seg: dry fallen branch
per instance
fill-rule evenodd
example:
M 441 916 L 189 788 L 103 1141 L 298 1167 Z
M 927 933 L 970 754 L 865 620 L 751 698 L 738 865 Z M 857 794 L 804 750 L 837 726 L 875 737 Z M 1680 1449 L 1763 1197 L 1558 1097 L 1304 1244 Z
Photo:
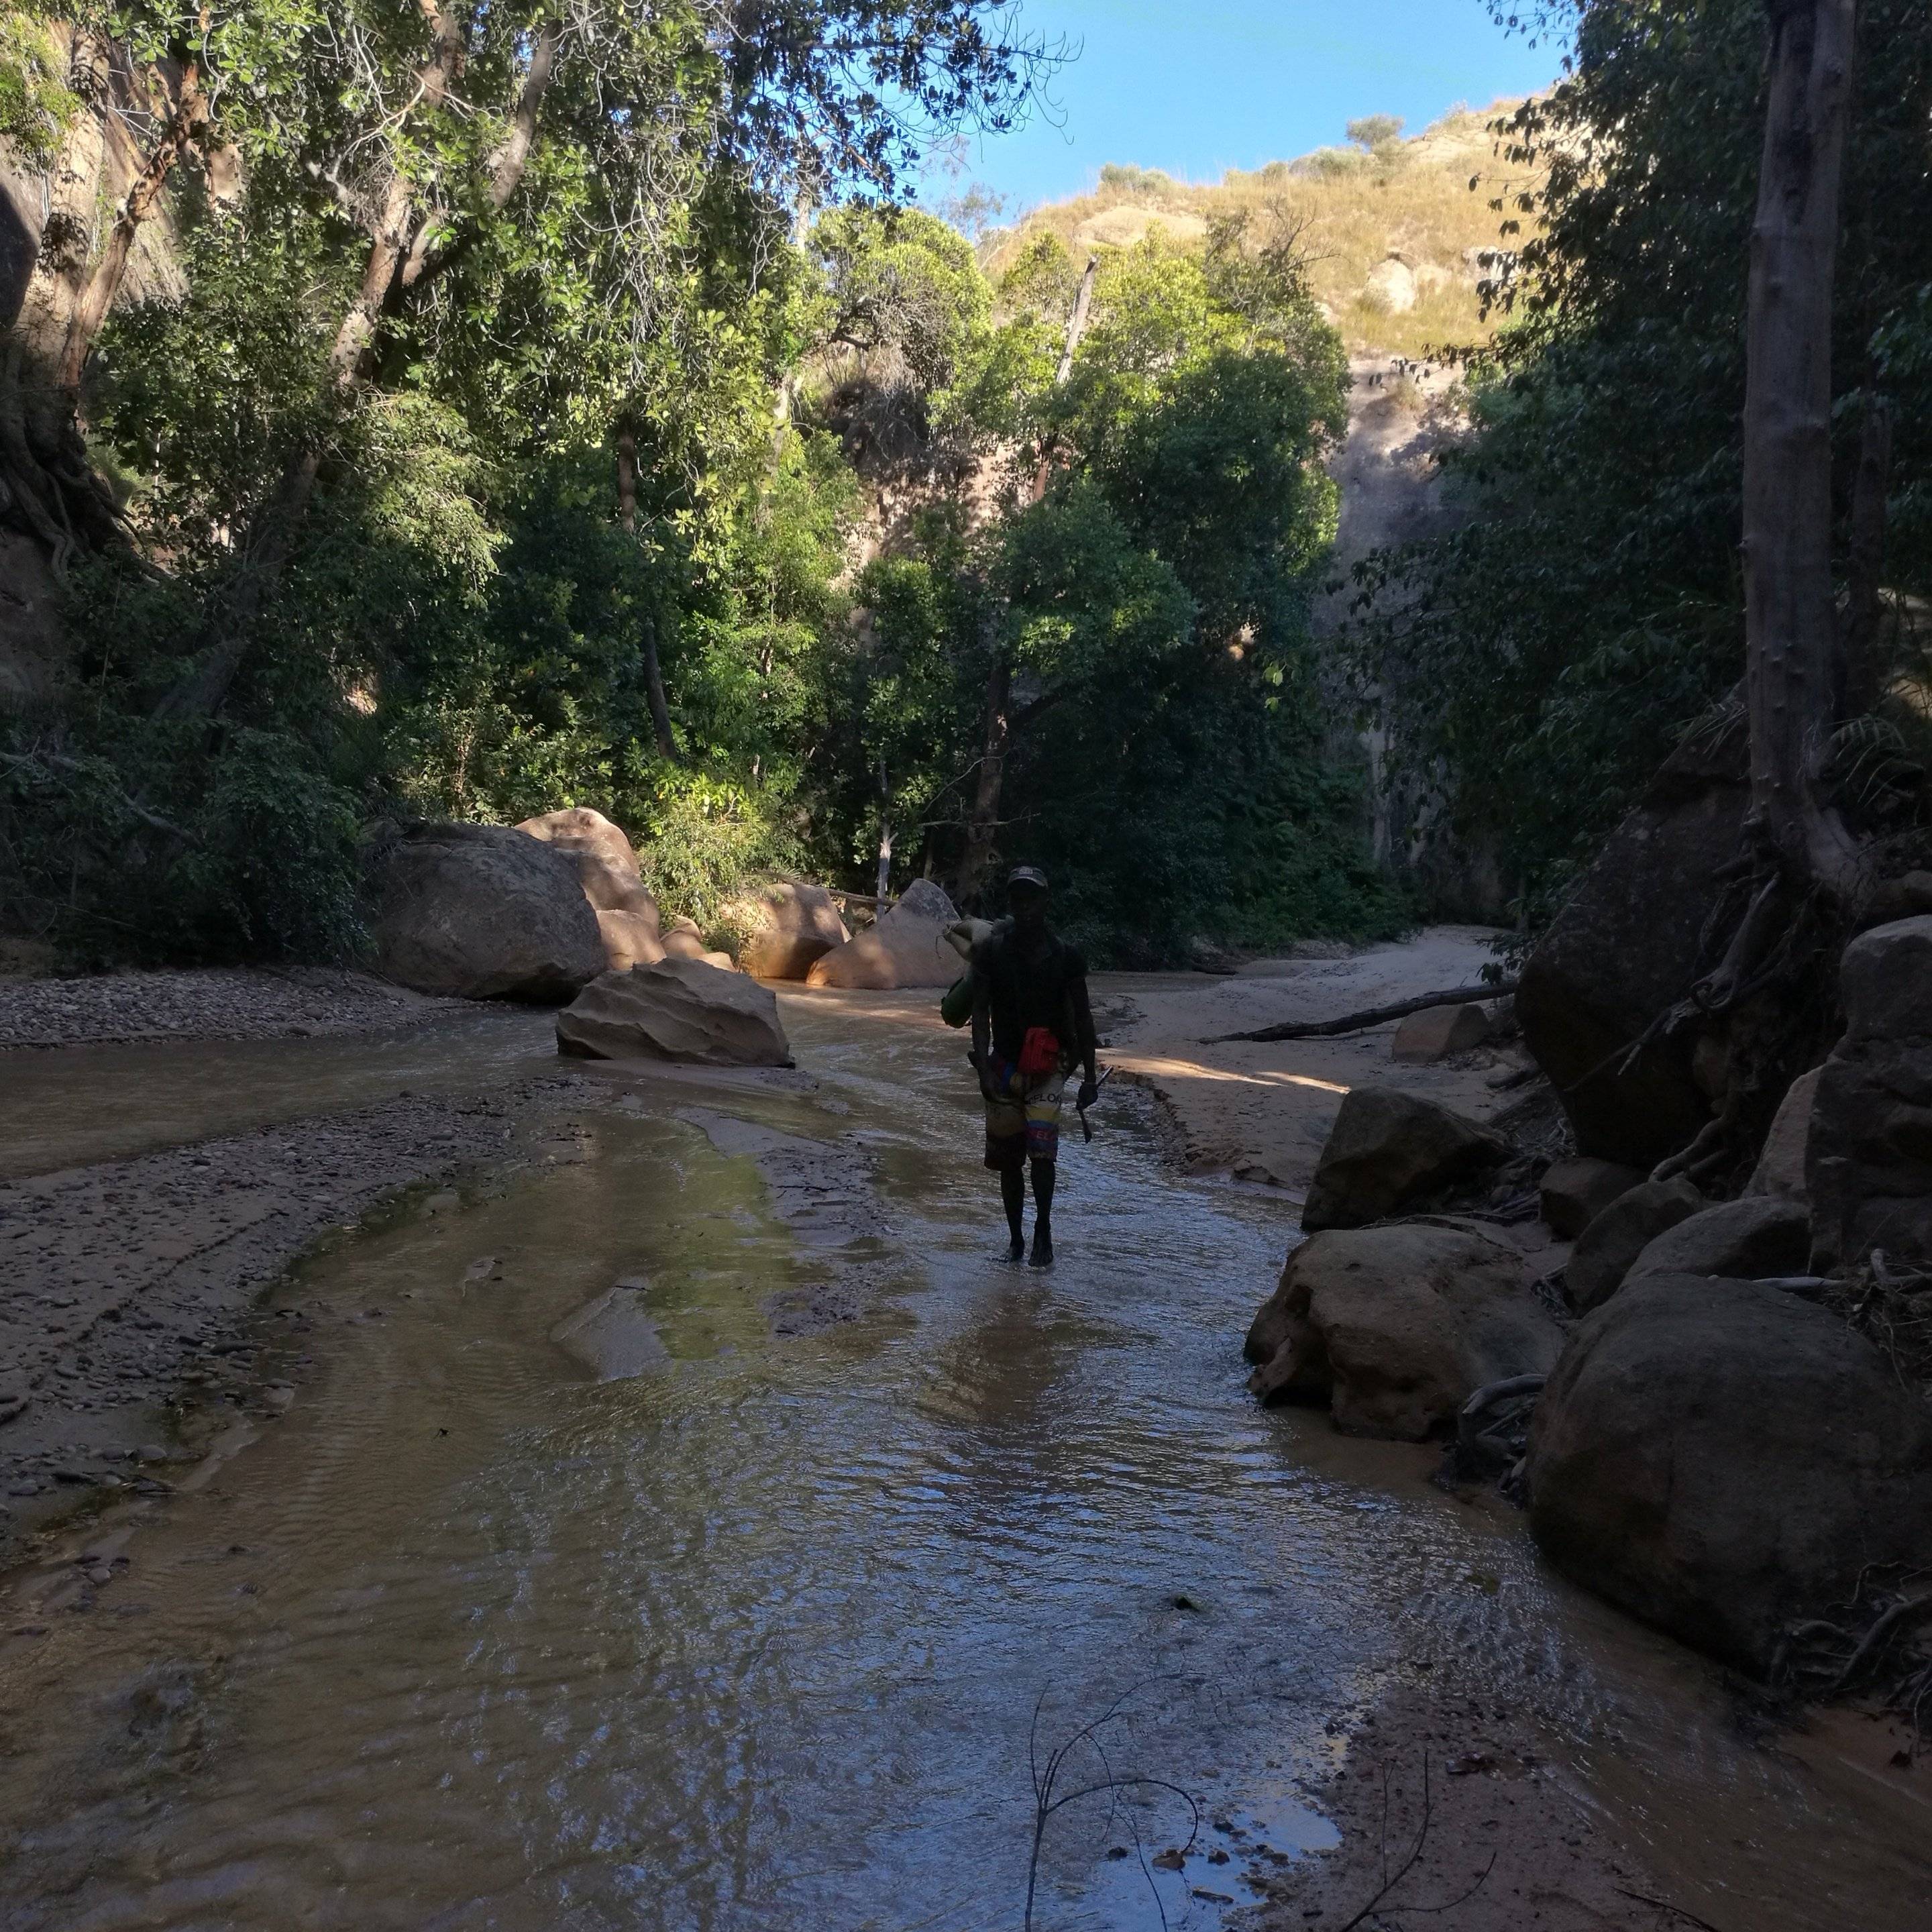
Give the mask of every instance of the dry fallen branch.
M 1388 1771 L 1384 1770 L 1382 1851 L 1382 1882 L 1376 1893 L 1357 1912 L 1340 1928 L 1340 1932 L 1354 1932 L 1382 1910 L 1405 1914 L 1436 1915 L 1448 1912 L 1464 1903 L 1483 1886 L 1494 1868 L 1498 1855 L 1492 1850 L 1488 1863 L 1463 1892 L 1452 1898 L 1430 1904 L 1390 1905 L 1387 1901 L 1414 1868 L 1426 1846 L 1432 1820 L 1432 1794 L 1426 1754 L 1423 1760 L 1423 1814 L 1414 1841 L 1393 1874 L 1389 1872 L 1387 1836 L 1389 1802 Z
M 1719 1928 L 1685 1909 L 1664 1899 L 1618 1886 L 1616 1888 L 1621 1895 L 1669 1913 L 1685 1923 L 1700 1929 L 1700 1932 L 1719 1932 Z
M 1479 987 L 1454 988 L 1432 992 L 1322 1022 L 1282 1023 L 1262 1029 L 1208 1037 L 1198 1043 L 1216 1044 L 1233 1042 L 1268 1042 L 1293 1039 L 1334 1036 L 1362 1030 L 1438 1006 L 1468 1004 L 1509 997 L 1516 992 L 1518 982 L 1511 979 Z
M 1184 1858 L 1199 1834 L 1200 1807 L 1192 1796 L 1172 1781 L 1148 1775 L 1118 1775 L 1113 1772 L 1100 1735 L 1143 1686 L 1136 1685 L 1114 1700 L 1100 1716 L 1082 1726 L 1048 1755 L 1042 1766 L 1038 1755 L 1038 1724 L 1047 1694 L 1042 1690 L 1036 1706 L 1029 1734 L 1029 1762 L 1035 1802 L 1034 1826 L 1023 1922 L 1024 1932 L 1032 1932 L 1040 1860 L 1047 1825 L 1060 1810 L 1084 1798 L 1103 1794 L 1114 1798 L 1131 1790 L 1153 1790 L 1171 1794 L 1188 1805 L 1191 1820 L 1190 1832 L 1180 1852 Z M 1069 1758 L 1084 1745 L 1098 1760 L 1102 1775 L 1096 1781 L 1064 1792 L 1057 1789 Z M 1165 1906 L 1136 1828 L 1132 1828 L 1142 1871 L 1154 1896 L 1163 1929 L 1168 1924 Z

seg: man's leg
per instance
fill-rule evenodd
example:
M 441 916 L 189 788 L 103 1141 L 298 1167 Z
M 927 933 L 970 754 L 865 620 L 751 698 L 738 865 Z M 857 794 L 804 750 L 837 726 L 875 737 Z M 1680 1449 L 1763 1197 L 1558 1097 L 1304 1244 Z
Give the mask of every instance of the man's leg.
M 1052 1264 L 1054 1258 L 1051 1228 L 1051 1213 L 1057 1174 L 1057 1163 L 1052 1160 L 1034 1160 L 1031 1164 L 1032 1183 L 1036 1208 L 1034 1240 L 1030 1258 L 1031 1266 L 1042 1267 Z
M 1000 1176 L 1001 1194 L 1010 1234 L 1010 1258 L 1016 1262 L 1024 1259 L 1026 1252 L 1023 1226 L 1023 1216 L 1026 1190 L 1025 1174 L 1021 1168 L 1016 1166 L 1001 1170 Z

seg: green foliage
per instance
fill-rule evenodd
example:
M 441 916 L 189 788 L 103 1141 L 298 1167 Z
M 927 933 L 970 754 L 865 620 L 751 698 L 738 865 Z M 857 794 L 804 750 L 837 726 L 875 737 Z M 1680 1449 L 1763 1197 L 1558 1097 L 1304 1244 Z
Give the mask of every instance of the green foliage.
M 988 324 L 992 296 L 969 244 L 945 223 L 920 209 L 855 206 L 829 211 L 812 230 L 810 245 L 823 271 L 831 313 L 822 328 L 826 342 L 866 355 L 889 350 L 912 381 L 928 392 L 947 387 L 968 347 Z
M 1013 730 L 1000 845 L 1044 857 L 1062 877 L 1069 916 L 1102 958 L 1171 958 L 1195 940 L 1390 930 L 1401 914 L 1362 856 L 1352 776 L 1326 763 L 1305 619 L 1335 520 L 1324 458 L 1343 421 L 1344 363 L 1291 242 L 1234 220 L 1192 256 L 1150 245 L 1106 259 L 1069 381 L 1058 377 L 1080 272 L 1050 235 L 1023 250 L 994 290 L 963 236 L 931 214 L 879 201 L 918 135 L 972 111 L 994 125 L 1016 110 L 1034 64 L 1000 0 L 797 0 L 737 10 L 728 45 L 709 4 L 630 1 L 571 14 L 536 116 L 520 114 L 559 17 L 545 0 L 459 8 L 460 89 L 440 80 L 432 17 L 362 0 L 250 0 L 202 16 L 169 0 L 133 0 L 94 21 L 137 62 L 198 46 L 214 128 L 244 163 L 232 196 L 190 166 L 171 190 L 178 283 L 112 316 L 88 375 L 88 430 L 121 483 L 141 554 L 82 566 L 70 599 L 79 680 L 62 718 L 11 724 L 0 774 L 0 881 L 8 914 L 90 956 L 188 958 L 353 952 L 357 826 L 398 812 L 507 822 L 569 804 L 596 806 L 630 830 L 664 910 L 714 932 L 748 880 L 777 870 L 867 883 L 888 839 L 898 876 L 959 866 L 992 688 L 1008 689 Z M 175 698 L 224 656 L 234 664 L 212 718 L 179 714 Z M 1178 194 L 1164 176 L 1112 170 L 1110 190 Z M 386 268 L 377 212 L 399 206 L 404 248 Z
M 1171 176 L 1162 170 L 1146 169 L 1132 164 L 1103 164 L 1098 176 L 1102 190 L 1159 198 L 1172 193 L 1178 185 Z
M 1384 114 L 1375 114 L 1350 121 L 1345 128 L 1346 137 L 1353 146 L 1379 160 L 1386 160 L 1400 147 L 1404 124 L 1401 118 Z
M 1501 281 L 1513 320 L 1473 372 L 1472 432 L 1448 460 L 1450 486 L 1466 518 L 1455 532 L 1372 560 L 1362 586 L 1384 595 L 1356 641 L 1364 694 L 1394 730 L 1395 751 L 1416 782 L 1440 781 L 1465 831 L 1494 839 L 1538 919 L 1623 812 L 1684 729 L 1743 675 L 1740 450 L 1745 275 L 1763 127 L 1764 10 L 1760 0 L 1696 0 L 1678 8 L 1634 8 L 1593 0 L 1579 10 L 1574 70 L 1549 95 L 1523 104 L 1503 129 L 1511 167 L 1546 174 L 1540 197 L 1496 206 L 1521 243 Z M 1889 398 L 1898 419 L 1886 584 L 1922 596 L 1932 568 L 1926 480 L 1932 466 L 1932 363 L 1924 359 L 1925 287 L 1932 278 L 1932 179 L 1924 167 L 1924 104 L 1932 96 L 1932 16 L 1907 0 L 1868 0 L 1846 159 L 1833 356 L 1839 510 L 1845 512 L 1869 392 Z
M 645 882 L 662 904 L 694 920 L 707 933 L 717 928 L 723 903 L 762 874 L 798 870 L 810 863 L 801 840 L 774 814 L 771 797 L 754 788 L 701 774 L 668 771 L 660 774 L 652 798 L 640 816 L 644 833 L 639 854 Z
M 0 720 L 0 920 L 9 930 L 57 936 L 78 962 L 352 957 L 361 943 L 355 844 L 360 815 L 356 796 L 282 734 L 226 730 L 212 748 L 199 736 L 134 717 L 106 714 L 55 730 Z
M 43 22 L 32 11 L 10 8 L 0 12 L 0 139 L 10 144 L 20 160 L 30 167 L 44 168 L 54 160 L 64 131 L 80 104 L 64 82 L 58 50 Z

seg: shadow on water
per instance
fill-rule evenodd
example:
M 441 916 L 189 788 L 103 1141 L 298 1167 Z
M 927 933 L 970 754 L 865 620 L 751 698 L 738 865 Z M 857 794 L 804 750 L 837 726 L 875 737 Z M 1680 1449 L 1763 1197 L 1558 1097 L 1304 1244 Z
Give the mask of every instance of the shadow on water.
M 1152 1786 L 1102 1793 L 1058 1815 L 1047 1836 L 1036 1924 L 1058 1932 L 1213 1927 L 1270 1862 L 1333 1841 L 1297 1785 L 1331 1763 L 1340 1729 L 1406 1661 L 1438 1662 L 1539 1711 L 1604 1791 L 1624 1789 L 1667 1854 L 1694 1793 L 1700 1841 L 1819 1824 L 1802 1784 L 1737 1743 L 1702 1671 L 1542 1580 L 1516 1532 L 1423 1486 L 1415 1455 L 1337 1442 L 1318 1418 L 1253 1408 L 1234 1346 L 1285 1240 L 1278 1208 L 1162 1173 L 1149 1130 L 1123 1100 L 1092 1147 L 1069 1149 L 1060 1266 L 1045 1276 L 1004 1265 L 953 1036 L 804 1002 L 790 1016 L 806 1077 L 766 1087 L 677 1085 L 607 1071 L 615 1105 L 584 1111 L 582 1159 L 479 1188 L 457 1214 L 403 1214 L 309 1264 L 278 1304 L 311 1320 L 316 1378 L 267 1436 L 136 1534 L 130 1570 L 94 1612 L 0 1648 L 0 1811 L 10 1819 L 8 1928 L 1017 1928 L 1032 1836 L 1028 1732 L 1054 1744 L 1118 1702 L 1120 1713 L 1070 1777 L 1158 1777 L 1200 1799 L 1204 1832 L 1179 1872 L 1150 1862 L 1188 1839 L 1188 1808 Z M 1818 1917 L 1770 1870 L 1754 1929 L 1876 1921 Z M 1762 1860 L 1719 1850 L 1700 1868 L 1737 1900 Z

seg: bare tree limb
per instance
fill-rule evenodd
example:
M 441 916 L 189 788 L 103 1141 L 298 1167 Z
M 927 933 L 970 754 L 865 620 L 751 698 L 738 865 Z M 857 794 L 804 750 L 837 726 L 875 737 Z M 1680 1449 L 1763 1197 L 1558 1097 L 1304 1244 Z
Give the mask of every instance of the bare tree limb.
M 1335 1036 L 1363 1030 L 1436 1006 L 1469 1004 L 1510 996 L 1516 991 L 1517 982 L 1511 978 L 1481 987 L 1455 988 L 1425 994 L 1378 1007 L 1360 1010 L 1330 1020 L 1312 1022 L 1286 1022 L 1260 1029 L 1207 1037 L 1198 1043 L 1214 1044 Z

